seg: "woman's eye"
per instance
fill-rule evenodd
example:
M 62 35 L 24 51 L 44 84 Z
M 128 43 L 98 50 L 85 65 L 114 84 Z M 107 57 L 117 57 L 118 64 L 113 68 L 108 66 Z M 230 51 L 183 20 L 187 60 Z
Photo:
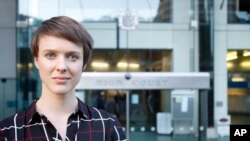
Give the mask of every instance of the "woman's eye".
M 80 58 L 76 55 L 69 55 L 68 59 L 69 57 L 69 60 L 74 61 L 78 60 Z
M 48 53 L 45 55 L 47 59 L 51 60 L 55 58 L 55 54 L 53 53 Z

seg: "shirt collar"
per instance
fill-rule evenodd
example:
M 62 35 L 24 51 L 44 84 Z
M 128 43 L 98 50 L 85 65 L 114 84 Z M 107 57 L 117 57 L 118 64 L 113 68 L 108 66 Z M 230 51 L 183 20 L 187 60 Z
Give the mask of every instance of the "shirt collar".
M 78 109 L 74 112 L 80 112 L 81 113 L 80 116 L 81 114 L 84 118 L 88 119 L 92 118 L 91 117 L 90 111 L 88 106 L 79 99 L 77 97 L 78 103 Z
M 26 124 L 29 124 L 35 122 L 39 119 L 40 122 L 40 118 L 37 117 L 41 116 L 40 117 L 42 116 L 37 112 L 36 107 L 36 103 L 38 99 L 36 99 L 36 100 L 32 102 L 30 106 L 27 108 L 26 117 L 27 121 L 26 119 Z M 83 117 L 82 118 L 86 119 L 90 119 L 91 117 L 90 111 L 87 105 L 77 98 L 78 102 L 78 107 L 75 111 L 74 114 L 80 114 L 78 115 Z
M 36 116 L 40 114 L 36 111 L 36 106 L 37 98 L 36 100 L 32 102 L 30 106 L 28 107 L 26 111 L 28 111 L 26 113 L 26 117 L 27 121 L 26 119 L 26 124 L 28 124 L 35 120 L 36 119 L 38 119 L 35 117 L 38 117 Z

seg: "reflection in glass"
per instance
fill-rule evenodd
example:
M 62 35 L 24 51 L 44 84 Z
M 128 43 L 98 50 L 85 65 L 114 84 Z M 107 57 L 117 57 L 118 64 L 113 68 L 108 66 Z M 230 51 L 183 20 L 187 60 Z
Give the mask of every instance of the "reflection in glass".
M 141 22 L 171 22 L 172 12 L 172 7 L 171 0 L 124 0 L 120 1 L 114 0 L 59 0 L 19 0 L 19 14 L 38 19 L 43 20 L 47 19 L 54 16 L 63 15 L 69 16 L 79 21 L 115 21 L 115 20 L 120 12 L 132 11 L 138 14 L 139 20 Z M 48 11 L 50 12 L 43 12 Z
M 86 71 L 92 72 L 93 71 L 107 72 L 109 71 L 120 72 L 124 71 L 135 72 L 145 72 L 149 71 L 158 72 L 162 72 L 171 71 L 171 50 L 130 50 L 129 53 L 129 57 L 127 51 L 123 50 L 95 50 L 92 57 L 93 58 L 88 66 L 87 65 Z
M 228 0 L 228 22 L 231 23 L 250 23 L 250 1 L 248 0 Z
M 166 92 L 161 90 L 131 90 L 130 93 L 130 127 L 131 127 L 133 131 L 137 131 L 141 132 L 142 131 L 151 132 L 155 132 L 156 124 L 156 115 L 158 112 L 162 112 L 164 109 L 161 99 L 161 96 L 166 94 Z M 126 90 L 115 90 L 109 89 L 111 90 L 90 90 L 86 91 L 86 104 L 109 112 L 113 114 L 118 118 L 124 128 L 126 125 Z

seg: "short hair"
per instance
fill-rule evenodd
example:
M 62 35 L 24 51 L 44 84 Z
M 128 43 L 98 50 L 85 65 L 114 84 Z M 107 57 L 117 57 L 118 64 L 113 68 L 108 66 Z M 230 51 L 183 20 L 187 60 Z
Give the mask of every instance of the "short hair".
M 92 53 L 94 41 L 90 34 L 87 31 L 80 23 L 69 17 L 65 16 L 60 16 L 56 17 L 53 17 L 47 20 L 43 21 L 41 25 L 37 30 L 33 36 L 31 43 L 31 52 L 34 58 L 38 57 L 39 45 L 39 39 L 43 36 L 51 36 L 60 38 L 65 39 L 74 43 L 77 44 L 81 45 L 83 48 L 83 69 L 85 68 L 90 59 L 92 55 Z

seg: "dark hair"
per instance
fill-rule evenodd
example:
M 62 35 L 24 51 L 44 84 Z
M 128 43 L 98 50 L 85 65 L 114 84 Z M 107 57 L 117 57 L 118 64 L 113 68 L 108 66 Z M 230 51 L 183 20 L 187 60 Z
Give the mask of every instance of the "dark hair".
M 39 39 L 43 36 L 51 36 L 60 38 L 65 39 L 74 43 L 81 45 L 83 48 L 83 69 L 85 68 L 91 57 L 94 43 L 93 39 L 89 33 L 87 31 L 80 23 L 69 17 L 63 16 L 59 16 L 57 17 L 53 17 L 47 20 L 45 20 L 37 30 L 34 35 L 31 42 L 31 52 L 34 58 L 38 57 L 39 45 Z

